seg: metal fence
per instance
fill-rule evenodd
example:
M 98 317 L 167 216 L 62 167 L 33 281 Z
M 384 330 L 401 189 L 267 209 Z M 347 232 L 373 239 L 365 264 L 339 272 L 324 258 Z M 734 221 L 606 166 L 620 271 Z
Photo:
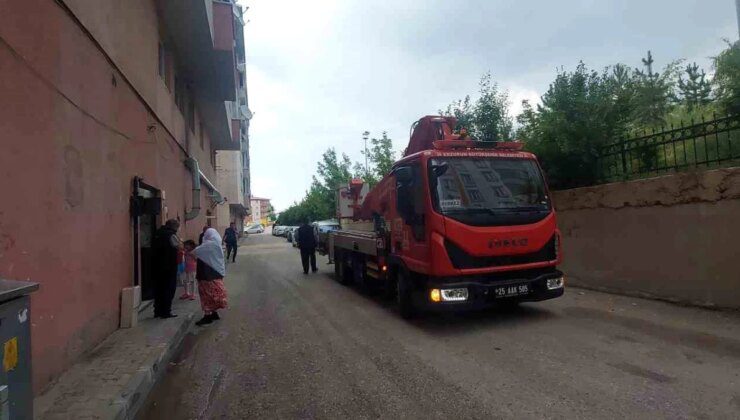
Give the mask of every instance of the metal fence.
M 638 137 L 623 140 L 604 146 L 599 153 L 598 162 L 599 175 L 602 182 L 648 177 L 698 167 L 708 167 L 729 166 L 740 163 L 740 114 L 695 123 L 691 122 L 687 125 L 658 132 L 650 132 Z

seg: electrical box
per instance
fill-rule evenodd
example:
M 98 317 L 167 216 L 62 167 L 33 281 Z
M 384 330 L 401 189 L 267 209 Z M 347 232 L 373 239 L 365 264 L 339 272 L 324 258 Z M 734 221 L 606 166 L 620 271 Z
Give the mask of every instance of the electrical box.
M 0 419 L 33 419 L 33 393 L 31 379 L 31 340 L 30 327 L 31 323 L 30 304 L 30 293 L 38 289 L 38 283 L 0 279 L 0 351 L 2 351 L 2 365 L 0 369 Z

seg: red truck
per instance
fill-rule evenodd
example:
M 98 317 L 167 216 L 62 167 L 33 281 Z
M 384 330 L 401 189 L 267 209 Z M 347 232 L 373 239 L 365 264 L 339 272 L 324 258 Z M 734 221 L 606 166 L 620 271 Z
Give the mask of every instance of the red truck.
M 564 277 L 557 267 L 561 260 L 560 234 L 556 224 L 555 212 L 542 171 L 534 155 L 521 150 L 521 144 L 513 142 L 480 142 L 453 132 L 457 121 L 452 117 L 426 116 L 416 122 L 404 157 L 395 163 L 391 172 L 369 192 L 361 180 L 354 180 L 338 192 L 338 216 L 342 221 L 342 228 L 330 234 L 328 246 L 329 258 L 335 265 L 335 279 L 344 284 L 353 282 L 369 288 L 381 288 L 395 295 L 401 315 L 408 318 L 420 311 L 457 310 L 556 298 L 564 293 Z

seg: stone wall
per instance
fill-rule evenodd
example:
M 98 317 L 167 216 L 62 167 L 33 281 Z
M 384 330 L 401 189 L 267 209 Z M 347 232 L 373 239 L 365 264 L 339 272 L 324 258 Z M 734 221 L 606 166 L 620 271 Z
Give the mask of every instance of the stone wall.
M 553 197 L 558 213 L 558 222 L 563 236 L 564 262 L 562 266 L 571 284 L 628 294 L 647 296 L 685 303 L 716 307 L 740 308 L 740 167 L 677 174 L 648 179 L 553 192 Z

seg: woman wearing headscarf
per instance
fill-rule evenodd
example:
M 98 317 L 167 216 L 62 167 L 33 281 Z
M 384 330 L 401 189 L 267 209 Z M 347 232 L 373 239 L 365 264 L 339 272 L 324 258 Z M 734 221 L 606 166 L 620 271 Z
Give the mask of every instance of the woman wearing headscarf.
M 225 273 L 225 264 L 223 251 L 221 246 L 222 240 L 218 232 L 212 228 L 208 228 L 203 235 L 203 243 L 199 246 L 195 248 L 193 252 L 197 258 L 196 277 L 198 281 L 198 288 L 201 304 L 204 314 L 203 318 L 196 323 L 197 326 L 209 324 L 216 320 L 220 319 L 217 310 L 227 308 L 227 294 L 223 280 Z

